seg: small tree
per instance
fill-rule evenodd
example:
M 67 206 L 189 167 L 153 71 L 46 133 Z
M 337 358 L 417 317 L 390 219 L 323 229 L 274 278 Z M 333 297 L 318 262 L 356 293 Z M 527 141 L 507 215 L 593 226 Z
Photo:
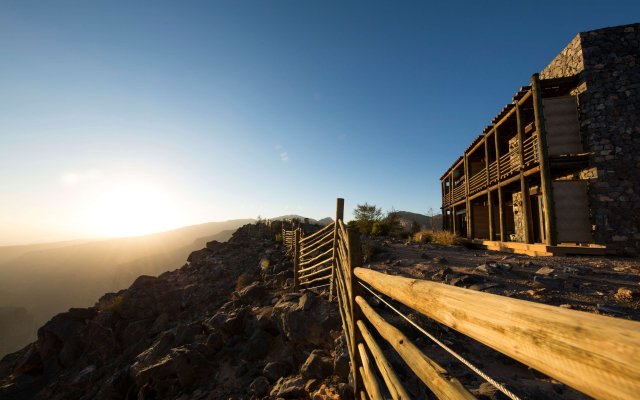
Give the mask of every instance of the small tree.
M 353 212 L 355 219 L 355 223 L 358 229 L 362 234 L 367 235 L 372 235 L 373 226 L 375 222 L 380 222 L 382 218 L 382 210 L 374 205 L 371 205 L 365 202 L 364 204 L 358 204 Z
M 419 223 L 415 220 L 413 220 L 411 224 L 410 231 L 411 234 L 413 235 L 417 233 L 421 230 L 421 227 Z
M 386 235 L 393 236 L 401 236 L 405 230 L 401 222 L 399 213 L 393 209 L 388 212 L 384 220 L 384 224 L 386 225 Z

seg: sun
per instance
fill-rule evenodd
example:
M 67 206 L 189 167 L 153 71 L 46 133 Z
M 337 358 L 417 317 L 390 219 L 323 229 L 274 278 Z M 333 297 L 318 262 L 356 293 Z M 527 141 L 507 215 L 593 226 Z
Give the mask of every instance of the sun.
M 155 187 L 142 183 L 129 183 L 108 188 L 100 195 L 92 212 L 91 220 L 92 230 L 101 236 L 117 237 L 142 235 L 170 229 L 177 227 L 176 206 L 167 192 Z

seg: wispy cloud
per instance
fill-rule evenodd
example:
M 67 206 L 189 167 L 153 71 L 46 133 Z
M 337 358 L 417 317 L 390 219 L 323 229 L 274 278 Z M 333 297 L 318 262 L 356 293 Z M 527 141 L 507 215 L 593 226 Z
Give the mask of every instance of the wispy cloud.
M 86 171 L 76 172 L 69 172 L 60 177 L 60 181 L 63 185 L 68 186 L 74 186 L 88 182 L 97 180 L 102 177 L 102 171 L 95 169 L 91 169 Z
M 275 149 L 279 152 L 279 156 L 282 162 L 285 163 L 289 160 L 289 157 L 287 152 L 282 145 L 279 144 L 275 146 Z

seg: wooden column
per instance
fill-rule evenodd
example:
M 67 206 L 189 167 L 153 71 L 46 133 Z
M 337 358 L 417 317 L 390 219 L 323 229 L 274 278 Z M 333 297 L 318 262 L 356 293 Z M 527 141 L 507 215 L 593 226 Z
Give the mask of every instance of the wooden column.
M 550 171 L 547 142 L 546 140 L 547 136 L 544 118 L 539 74 L 532 75 L 531 82 L 536 130 L 538 135 L 539 145 L 539 163 L 540 169 L 542 197 L 544 209 L 545 235 L 545 245 L 557 245 L 557 236 L 555 212 L 555 206 L 553 198 L 553 190 Z
M 350 340 L 354 349 L 354 357 L 355 365 L 352 365 L 352 370 L 354 381 L 354 394 L 356 394 L 356 399 L 359 392 L 364 386 L 363 380 L 357 367 L 360 363 L 357 361 L 359 358 L 357 350 L 359 343 L 365 343 L 361 333 L 357 327 L 357 320 L 366 321 L 359 306 L 355 302 L 355 296 L 365 296 L 364 289 L 358 284 L 359 280 L 354 273 L 355 268 L 361 267 L 362 263 L 361 247 L 359 234 L 351 229 L 347 229 L 347 247 L 349 266 L 348 266 L 350 276 L 349 283 L 351 286 L 351 291 L 352 295 L 349 299 L 350 307 L 352 311 L 351 321 L 352 331 Z
M 293 248 L 294 276 L 294 281 L 293 290 L 295 291 L 299 289 L 299 274 L 298 269 L 299 271 L 300 247 L 300 230 L 298 227 L 294 232 Z
M 466 152 L 464 155 L 464 164 L 465 188 L 465 200 L 466 208 L 465 206 L 466 222 L 466 235 L 468 239 L 473 239 L 474 235 L 473 228 L 472 219 L 469 196 L 470 195 L 469 184 L 469 177 L 470 179 L 469 173 L 468 158 Z
M 490 183 L 489 172 L 490 166 L 488 148 L 488 142 L 487 135 L 485 135 L 484 144 L 485 156 L 486 178 L 487 196 L 488 210 L 489 236 L 489 240 L 493 240 L 493 227 L 492 218 L 493 220 L 492 211 L 492 203 L 491 194 L 489 190 L 489 181 Z
M 456 219 L 455 206 L 453 206 L 451 207 L 452 217 L 452 232 L 455 234 L 457 234 L 456 227 Z
M 532 243 L 531 236 L 531 226 L 530 199 L 528 187 L 524 174 L 524 147 L 523 149 L 524 135 L 522 125 L 520 109 L 519 105 L 515 102 L 517 125 L 517 133 L 519 150 L 521 163 L 520 168 L 520 178 L 522 197 L 522 205 L 524 217 L 524 231 L 525 236 L 524 241 L 526 243 Z
M 503 203 L 502 190 L 500 186 L 501 176 L 500 154 L 499 150 L 498 131 L 497 127 L 494 127 L 494 139 L 496 155 L 497 170 L 498 180 L 497 185 L 499 213 L 499 223 L 500 237 L 500 241 L 505 242 L 505 233 L 503 213 Z
M 340 198 L 337 198 L 336 205 L 336 216 L 334 222 L 333 248 L 332 255 L 332 263 L 331 267 L 332 275 L 330 281 L 329 301 L 331 302 L 333 298 L 333 294 L 335 286 L 336 272 L 336 266 L 338 255 L 337 255 L 339 221 L 343 221 L 344 207 L 344 199 Z

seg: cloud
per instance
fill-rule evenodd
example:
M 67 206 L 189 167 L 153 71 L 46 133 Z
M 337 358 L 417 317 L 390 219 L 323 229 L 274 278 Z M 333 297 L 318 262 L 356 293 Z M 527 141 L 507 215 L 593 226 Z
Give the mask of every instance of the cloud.
M 74 186 L 85 183 L 90 181 L 94 181 L 100 179 L 102 175 L 101 171 L 94 169 L 84 171 L 80 172 L 70 172 L 63 175 L 60 179 L 61 183 L 66 186 Z
M 289 158 L 287 152 L 285 151 L 280 153 L 280 157 L 282 162 L 287 162 Z

